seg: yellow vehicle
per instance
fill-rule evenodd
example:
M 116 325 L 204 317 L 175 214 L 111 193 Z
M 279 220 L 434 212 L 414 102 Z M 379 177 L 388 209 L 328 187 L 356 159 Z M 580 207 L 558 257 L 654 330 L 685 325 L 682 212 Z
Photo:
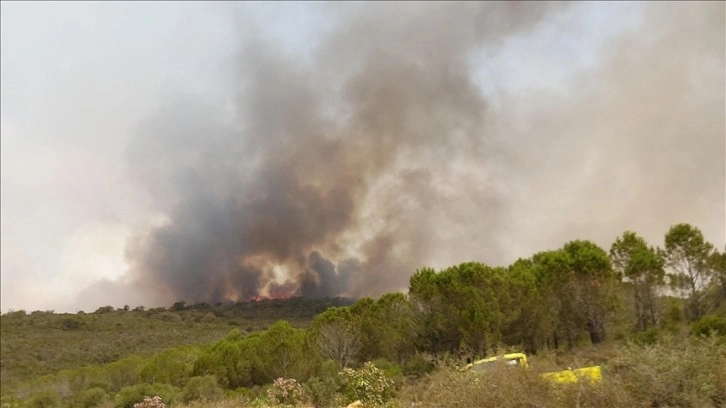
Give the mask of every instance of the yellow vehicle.
M 582 380 L 586 380 L 595 383 L 601 382 L 602 377 L 601 366 L 592 366 L 575 369 L 571 369 L 555 372 L 545 373 L 540 376 L 545 379 L 561 384 L 576 383 Z M 463 367 L 462 370 L 475 372 L 488 370 L 492 368 L 496 362 L 501 361 L 508 365 L 517 366 L 528 369 L 527 356 L 523 353 L 510 353 L 499 356 L 482 359 L 473 362 Z
M 600 382 L 602 378 L 601 367 L 599 366 L 593 366 L 589 367 L 585 367 L 577 369 L 570 369 L 562 371 L 542 374 L 542 377 L 557 383 L 565 384 L 566 383 L 576 383 L 580 381 L 585 380 L 595 383 Z
M 480 371 L 485 371 L 491 368 L 498 361 L 504 361 L 508 365 L 516 365 L 524 368 L 528 368 L 527 357 L 525 353 L 511 353 L 500 356 L 487 358 L 478 360 L 463 367 L 463 370 Z

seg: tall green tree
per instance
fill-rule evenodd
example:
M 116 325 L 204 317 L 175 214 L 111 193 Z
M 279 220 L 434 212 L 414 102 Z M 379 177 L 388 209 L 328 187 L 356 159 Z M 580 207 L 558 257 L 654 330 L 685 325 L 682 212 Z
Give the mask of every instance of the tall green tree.
M 551 347 L 559 348 L 561 342 L 565 341 L 569 349 L 573 347 L 584 325 L 580 311 L 576 306 L 573 295 L 574 274 L 571 268 L 571 261 L 569 255 L 564 250 L 560 249 L 537 253 L 532 257 L 534 270 L 539 290 L 541 294 L 540 298 L 541 306 L 547 312 L 541 315 L 540 325 L 550 332 L 545 338 L 546 344 Z
M 566 243 L 563 249 L 570 256 L 571 266 L 574 273 L 574 300 L 581 313 L 592 344 L 601 343 L 605 338 L 605 326 L 617 306 L 617 300 L 615 296 L 615 285 L 617 278 L 607 253 L 593 242 L 585 240 L 577 240 Z
M 158 382 L 170 384 L 179 387 L 183 387 L 190 377 L 193 369 L 194 363 L 200 354 L 197 348 L 188 346 L 170 348 L 165 350 L 151 358 L 140 370 L 138 375 L 139 379 L 146 383 L 153 384 Z
M 390 293 L 380 297 L 375 304 L 375 315 L 380 323 L 381 331 L 380 355 L 392 361 L 396 361 L 400 363 L 406 360 L 416 352 L 414 340 L 416 335 L 418 323 L 407 296 L 401 293 Z
M 259 355 L 268 378 L 273 379 L 281 377 L 286 378 L 293 378 L 299 381 L 305 381 L 310 373 L 304 368 L 313 362 L 306 360 L 314 358 L 307 351 L 305 331 L 301 329 L 294 329 L 288 321 L 281 320 L 260 334 L 260 340 Z
M 416 317 L 406 295 L 399 293 L 389 293 L 382 296 L 376 301 L 368 298 L 364 298 L 357 301 L 350 307 L 352 312 L 360 320 L 361 336 L 361 346 L 360 359 L 365 360 L 372 360 L 382 358 L 401 363 L 416 352 L 415 342 L 417 323 Z
M 708 264 L 709 259 L 713 251 L 713 246 L 705 240 L 700 230 L 688 224 L 682 223 L 671 227 L 665 237 L 665 253 L 666 264 L 670 269 L 669 278 L 674 289 L 685 291 L 688 296 L 685 309 L 687 318 L 692 321 L 697 320 L 705 314 L 705 309 L 703 301 L 703 290 L 709 281 L 711 269 Z
M 659 323 L 660 319 L 660 314 L 657 302 L 658 289 L 665 284 L 664 260 L 653 247 L 649 247 L 644 239 L 633 232 L 627 231 L 611 245 L 610 256 L 614 269 L 628 279 L 632 284 L 635 318 L 635 325 L 638 330 L 642 331 Z
M 543 322 L 543 326 L 553 328 L 551 345 L 557 348 L 563 339 L 569 348 L 573 347 L 582 332 L 586 330 L 592 343 L 598 343 L 604 340 L 606 323 L 611 316 L 616 306 L 615 285 L 617 278 L 606 252 L 590 241 L 577 240 L 566 243 L 562 249 L 537 253 L 533 258 L 535 272 L 542 295 L 542 306 L 548 310 Z
M 470 262 L 450 267 L 437 273 L 427 267 L 417 272 L 411 277 L 409 294 L 413 306 L 421 322 L 421 334 L 425 351 L 436 353 L 458 351 L 475 355 L 484 355 L 500 341 L 505 324 L 505 319 L 501 304 L 508 296 L 507 270 L 503 268 L 493 268 L 481 263 Z
M 544 289 L 538 285 L 534 262 L 530 259 L 519 259 L 508 268 L 509 284 L 509 293 L 508 302 L 502 306 L 505 310 L 506 326 L 503 332 L 503 343 L 513 345 L 521 345 L 526 353 L 534 353 L 545 344 L 547 340 L 554 332 L 554 318 L 544 303 Z
M 249 386 L 253 384 L 253 377 L 250 371 L 250 365 L 244 357 L 241 349 L 239 340 L 228 339 L 224 339 L 214 345 L 199 356 L 195 362 L 192 371 L 194 376 L 212 375 L 216 377 L 219 384 L 226 388 L 231 389 L 243 386 Z
M 360 322 L 351 311 L 350 307 L 333 307 L 318 315 L 313 322 L 312 328 L 319 349 L 325 357 L 334 361 L 338 364 L 339 369 L 344 369 L 358 357 L 361 349 Z
M 724 247 L 724 251 L 720 252 L 715 249 L 709 260 L 709 265 L 711 269 L 711 274 L 716 293 L 715 296 L 715 306 L 726 305 L 726 247 Z
M 437 273 L 433 268 L 422 268 L 414 273 L 410 279 L 409 298 L 417 320 L 420 324 L 418 328 L 417 345 L 420 350 L 436 354 L 456 350 L 460 342 L 458 327 L 460 327 L 458 308 L 447 300 L 443 287 L 452 285 L 451 274 Z

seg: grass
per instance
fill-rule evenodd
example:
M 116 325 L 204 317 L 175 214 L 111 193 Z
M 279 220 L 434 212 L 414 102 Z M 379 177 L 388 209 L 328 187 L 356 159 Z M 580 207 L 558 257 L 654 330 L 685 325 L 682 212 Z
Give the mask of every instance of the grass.
M 575 407 L 579 408 L 632 407 L 636 408 L 719 407 L 726 407 L 726 341 L 722 338 L 665 337 L 653 345 L 626 344 L 619 346 L 613 343 L 603 347 L 583 348 L 571 354 L 559 354 L 553 351 L 541 353 L 530 358 L 530 370 L 500 364 L 485 372 L 461 372 L 453 364 L 445 364 L 421 378 L 405 380 L 397 389 L 394 399 L 378 406 L 393 408 L 498 407 L 529 408 L 548 408 Z M 564 368 L 561 363 L 569 360 L 590 363 L 600 360 L 604 369 L 603 381 L 598 384 L 583 383 L 564 385 L 553 384 L 539 377 L 543 372 Z M 169 406 L 181 408 L 219 408 L 272 406 L 253 401 L 251 397 L 236 397 L 213 402 L 197 401 Z M 113 407 L 109 400 L 97 406 L 105 408 Z M 296 407 L 313 407 L 313 403 L 307 402 Z
M 66 369 L 105 364 L 133 355 L 150 355 L 171 347 L 183 345 L 200 345 L 212 343 L 222 338 L 236 327 L 243 333 L 264 330 L 278 320 L 286 319 L 295 327 L 306 327 L 316 314 L 333 305 L 348 305 L 351 301 L 344 299 L 307 300 L 293 298 L 273 301 L 268 300 L 224 305 L 186 305 L 178 304 L 170 308 L 128 310 L 105 307 L 94 313 L 62 314 L 38 311 L 27 314 L 21 310 L 0 315 L 0 394 L 4 394 L 17 384 Z
M 397 377 L 393 398 L 381 405 L 390 408 L 435 407 L 595 407 L 726 407 L 726 337 L 689 335 L 683 330 L 674 333 L 657 332 L 645 341 L 612 340 L 604 344 L 583 346 L 571 351 L 545 350 L 529 357 L 530 370 L 500 365 L 489 371 L 476 373 L 459 371 L 456 365 L 444 359 L 435 370 L 418 378 L 405 378 L 400 370 L 388 370 Z M 43 313 L 2 315 L 2 375 L 3 387 L 20 383 L 27 391 L 22 403 L 4 403 L 2 408 L 29 407 L 117 407 L 134 392 L 168 392 L 174 396 L 168 408 L 215 408 L 272 406 L 254 398 L 265 397 L 267 386 L 215 393 L 221 400 L 184 402 L 186 389 L 157 382 L 154 387 L 125 391 L 93 383 L 94 378 L 85 378 L 86 384 L 75 384 L 75 376 L 62 381 L 49 377 L 45 391 L 41 371 L 56 372 L 59 366 L 68 365 L 78 371 L 81 365 L 99 364 L 94 358 L 114 358 L 125 353 L 139 354 L 141 350 L 151 353 L 182 344 L 202 344 L 223 338 L 233 327 L 245 331 L 265 328 L 284 307 L 266 305 L 258 314 L 256 323 L 237 308 L 212 311 L 195 309 L 138 311 L 105 311 L 101 313 L 74 315 Z M 541 378 L 541 373 L 601 364 L 604 380 L 598 384 L 585 383 L 566 385 L 553 384 Z M 311 393 L 299 407 L 345 406 L 340 401 L 351 401 L 350 397 L 333 379 L 334 373 L 317 378 L 318 403 L 313 405 Z M 119 375 L 135 372 L 135 367 L 119 366 Z M 310 322 L 301 318 L 294 323 L 299 326 Z M 303 387 L 308 391 L 314 389 L 312 381 Z M 200 389 L 207 389 L 209 385 L 200 380 Z M 52 387 L 64 383 L 64 389 Z M 206 391 L 198 395 L 213 395 Z
M 399 391 L 397 400 L 403 407 L 539 407 L 543 408 L 554 407 L 726 407 L 726 343 L 717 337 L 680 339 L 665 336 L 658 344 L 647 346 L 630 344 L 619 347 L 612 345 L 597 349 L 580 350 L 579 354 L 595 356 L 585 358 L 574 353 L 564 359 L 583 361 L 584 365 L 600 360 L 604 370 L 603 381 L 599 384 L 582 383 L 571 385 L 551 384 L 540 377 L 541 373 L 562 368 L 555 353 L 543 353 L 530 359 L 531 370 L 524 370 L 502 365 L 479 376 L 461 372 L 451 367 L 440 368 L 422 380 L 408 384 Z

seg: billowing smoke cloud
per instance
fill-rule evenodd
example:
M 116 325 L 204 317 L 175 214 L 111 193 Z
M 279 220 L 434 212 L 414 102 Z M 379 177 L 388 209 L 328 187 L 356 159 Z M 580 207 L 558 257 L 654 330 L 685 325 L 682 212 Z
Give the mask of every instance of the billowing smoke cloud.
M 138 236 L 128 247 L 131 280 L 162 301 L 214 301 L 286 296 L 374 295 L 406 287 L 410 274 L 418 267 L 477 259 L 497 264 L 579 237 L 607 243 L 626 228 L 660 237 L 672 222 L 691 221 L 709 233 L 724 227 L 724 3 L 656 5 L 643 26 L 606 45 L 595 66 L 572 78 L 573 87 L 564 94 L 544 89 L 516 89 L 501 95 L 496 107 L 487 102 L 472 65 L 477 56 L 495 55 L 507 40 L 526 38 L 534 31 L 569 17 L 569 4 L 503 3 L 364 4 L 332 11 L 337 23 L 306 57 L 285 54 L 275 43 L 250 35 L 244 39 L 230 87 L 234 92 L 233 108 L 193 95 L 177 95 L 145 123 L 127 151 L 131 174 L 165 216 L 165 222 Z

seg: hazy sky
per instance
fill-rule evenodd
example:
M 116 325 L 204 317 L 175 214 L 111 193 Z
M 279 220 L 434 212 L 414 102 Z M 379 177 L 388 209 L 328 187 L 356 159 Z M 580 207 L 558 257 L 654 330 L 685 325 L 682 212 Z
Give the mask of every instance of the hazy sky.
M 261 293 L 374 295 L 404 288 L 409 275 L 422 265 L 440 267 L 471 260 L 503 265 L 574 239 L 591 239 L 607 249 L 616 236 L 630 228 L 658 246 L 670 224 L 692 222 L 721 250 L 726 243 L 726 151 L 724 87 L 724 3 L 581 3 L 541 8 L 533 2 L 518 5 L 317 3 L 1 2 L 1 309 L 74 311 L 107 305 L 169 305 L 176 300 L 238 299 Z M 283 248 L 277 230 L 301 237 Z M 321 284 L 327 275 L 336 277 L 336 284 Z M 239 227 L 208 227 L 233 221 Z

